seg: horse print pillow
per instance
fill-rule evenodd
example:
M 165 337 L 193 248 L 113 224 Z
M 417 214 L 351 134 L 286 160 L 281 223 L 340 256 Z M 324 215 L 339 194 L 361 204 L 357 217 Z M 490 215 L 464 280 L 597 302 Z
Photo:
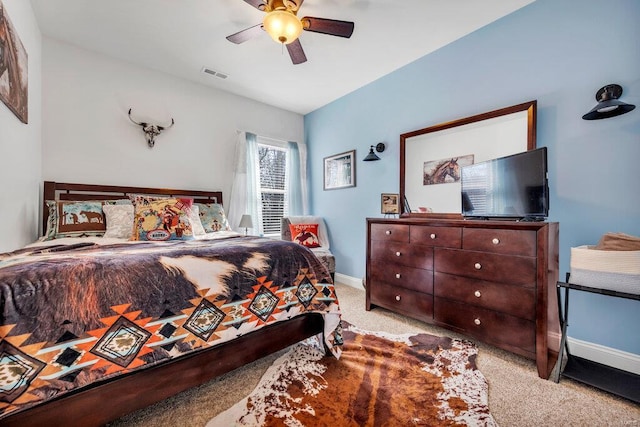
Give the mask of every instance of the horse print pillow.
M 49 214 L 48 216 L 47 229 L 42 240 L 49 240 L 67 237 L 79 237 L 102 236 L 106 230 L 105 219 L 102 207 L 105 203 L 112 203 L 110 202 L 97 200 L 93 201 L 58 201 L 46 200 Z
M 290 224 L 289 226 L 292 238 L 292 241 L 300 244 L 306 247 L 311 248 L 316 248 L 320 246 L 318 235 L 318 224 L 313 224 L 299 223 L 297 224 Z

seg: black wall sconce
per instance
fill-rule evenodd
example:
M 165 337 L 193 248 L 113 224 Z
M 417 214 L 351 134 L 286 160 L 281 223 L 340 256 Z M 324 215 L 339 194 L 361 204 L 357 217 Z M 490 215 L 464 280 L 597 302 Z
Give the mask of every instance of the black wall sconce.
M 370 150 L 366 157 L 362 160 L 365 161 L 375 161 L 380 160 L 380 157 L 376 155 L 374 151 L 374 147 L 375 146 L 371 145 Z M 379 152 L 377 153 L 382 153 L 385 149 L 385 144 L 381 142 L 382 143 L 378 143 L 375 147 L 375 151 Z
M 595 120 L 613 117 L 627 113 L 635 109 L 635 105 L 625 103 L 618 100 L 623 91 L 621 86 L 616 84 L 610 84 L 603 87 L 597 92 L 595 97 L 598 102 L 598 104 L 586 114 L 581 117 L 585 120 Z

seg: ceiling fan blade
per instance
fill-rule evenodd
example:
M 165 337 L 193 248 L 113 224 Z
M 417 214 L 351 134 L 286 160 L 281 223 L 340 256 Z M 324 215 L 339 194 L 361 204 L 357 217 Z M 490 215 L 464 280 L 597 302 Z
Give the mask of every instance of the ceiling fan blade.
M 253 26 L 226 37 L 226 39 L 236 44 L 242 43 L 252 38 L 256 37 L 261 35 L 264 31 L 261 23 L 257 25 Z
M 296 39 L 295 41 L 291 43 L 286 45 L 288 51 L 292 61 L 294 65 L 306 62 L 307 60 L 306 56 L 299 40 L 300 39 Z
M 265 1 L 261 0 L 244 0 L 245 2 L 258 9 L 262 11 L 264 11 L 266 7 L 266 5 Z
M 354 30 L 354 23 L 352 22 L 313 17 L 304 17 L 302 19 L 303 29 L 309 31 L 342 37 L 346 38 L 350 38 Z

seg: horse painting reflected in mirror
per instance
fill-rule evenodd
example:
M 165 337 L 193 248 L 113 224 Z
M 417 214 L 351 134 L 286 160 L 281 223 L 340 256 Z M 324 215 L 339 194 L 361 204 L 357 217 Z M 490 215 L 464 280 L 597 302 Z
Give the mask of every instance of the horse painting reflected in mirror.
M 474 155 L 466 155 L 457 157 L 434 161 L 425 162 L 423 172 L 423 185 L 441 184 L 445 183 L 456 182 L 460 181 L 460 167 L 473 164 Z

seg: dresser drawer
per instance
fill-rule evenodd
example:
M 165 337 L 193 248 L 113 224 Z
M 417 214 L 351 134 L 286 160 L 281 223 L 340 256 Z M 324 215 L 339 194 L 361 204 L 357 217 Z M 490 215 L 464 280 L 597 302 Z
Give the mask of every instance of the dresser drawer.
M 517 353 L 530 357 L 535 357 L 535 322 L 529 321 L 516 317 L 486 309 L 449 300 L 442 298 L 434 297 L 434 317 L 436 321 L 453 327 L 465 333 L 489 343 L 511 351 L 522 349 Z
M 463 231 L 462 248 L 464 249 L 497 253 L 527 256 L 536 256 L 536 232 L 532 230 L 516 230 L 494 229 L 465 228 Z
M 392 286 L 396 286 L 429 294 L 433 294 L 433 272 L 429 270 L 420 269 L 392 264 L 376 263 L 371 264 L 370 280 L 377 283 L 381 282 Z
M 398 313 L 429 322 L 433 321 L 433 296 L 430 294 L 425 294 L 402 288 L 379 283 L 371 283 L 369 289 L 371 303 L 388 309 Z
M 469 278 L 436 272 L 434 282 L 434 296 L 442 297 L 460 302 L 485 308 L 530 320 L 535 320 L 535 288 L 531 287 L 516 286 Z
M 370 224 L 370 238 L 373 240 L 402 242 L 409 242 L 409 225 L 401 224 Z
M 385 241 L 373 240 L 370 242 L 371 256 L 370 265 L 379 264 L 385 265 L 392 264 L 401 265 L 429 270 L 433 270 L 433 248 L 430 247 L 390 241 Z
M 435 271 L 496 282 L 504 282 L 516 285 L 534 286 L 536 282 L 536 258 L 488 253 L 473 251 L 435 248 Z
M 447 227 L 425 226 L 420 226 L 412 225 L 410 228 L 410 242 L 422 245 L 455 248 L 460 248 L 462 243 L 462 228 L 458 227 Z

